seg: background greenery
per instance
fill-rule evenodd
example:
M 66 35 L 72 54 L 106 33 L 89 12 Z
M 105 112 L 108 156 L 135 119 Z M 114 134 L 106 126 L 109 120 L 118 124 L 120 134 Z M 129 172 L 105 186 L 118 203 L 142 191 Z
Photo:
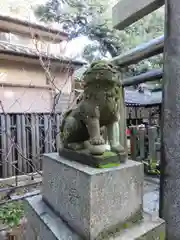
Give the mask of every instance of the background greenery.
M 56 22 L 60 23 L 64 30 L 69 33 L 70 40 L 81 36 L 87 36 L 92 42 L 86 46 L 83 52 L 83 57 L 90 63 L 95 60 L 101 59 L 105 57 L 114 57 L 142 43 L 143 43 L 164 34 L 164 9 L 162 8 L 150 14 L 122 31 L 118 31 L 112 28 L 112 6 L 118 1 L 114 0 L 50 0 L 44 5 L 40 5 L 34 9 L 35 15 L 41 18 L 42 21 L 47 22 Z M 154 68 L 162 67 L 162 55 L 158 55 L 158 56 L 142 61 L 138 64 L 130 66 L 128 69 L 128 74 L 130 77 Z
M 24 209 L 23 202 L 21 201 L 16 201 L 18 202 L 9 203 L 1 206 L 0 209 L 0 223 L 4 224 L 11 227 L 19 225 L 21 219 L 23 218 L 24 214 Z

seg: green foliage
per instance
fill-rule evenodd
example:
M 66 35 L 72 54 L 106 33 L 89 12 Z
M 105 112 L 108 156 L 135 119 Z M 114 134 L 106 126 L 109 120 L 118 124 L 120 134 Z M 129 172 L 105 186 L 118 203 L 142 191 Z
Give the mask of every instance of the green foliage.
M 83 56 L 86 60 L 87 61 L 90 63 L 91 63 L 98 60 L 102 59 L 104 57 L 102 53 L 99 50 L 99 44 L 95 42 L 96 43 L 89 44 L 86 46 L 85 47 L 83 52 Z
M 122 31 L 118 31 L 112 28 L 112 13 L 111 9 L 115 1 L 99 0 L 49 0 L 45 5 L 41 5 L 36 8 L 35 11 L 36 16 L 40 17 L 42 21 L 48 21 L 52 22 L 54 21 L 60 23 L 64 30 L 68 32 L 71 39 L 81 36 L 88 36 L 89 39 L 93 41 L 92 44 L 88 45 L 84 50 L 83 56 L 90 62 L 109 55 L 114 57 L 126 51 L 163 34 L 164 30 L 164 14 L 162 9 L 154 12 L 151 14 L 136 22 Z M 145 60 L 138 64 L 129 68 L 128 69 L 128 75 L 130 76 L 139 74 L 155 67 L 162 66 L 162 55 L 146 60 Z
M 60 23 L 65 31 L 69 33 L 70 39 L 72 39 L 82 35 L 84 36 L 88 36 L 90 40 L 97 41 L 100 43 L 99 47 L 99 51 L 103 53 L 109 52 L 113 57 L 120 53 L 119 38 L 115 30 L 110 27 L 111 23 L 109 16 L 106 14 L 107 12 L 109 1 L 99 0 L 49 0 L 47 4 L 39 6 L 35 11 L 35 15 L 41 18 L 42 21 L 48 21 L 52 22 L 54 21 Z
M 155 160 L 151 160 L 149 161 L 143 161 L 144 165 L 144 169 L 147 174 L 158 175 L 160 175 L 160 172 L 157 168 L 157 161 Z
M 0 221 L 2 224 L 6 224 L 10 226 L 10 227 L 17 226 L 24 215 L 24 211 L 23 204 L 22 202 L 15 202 L 13 203 L 9 203 L 2 206 L 1 205 L 0 212 Z

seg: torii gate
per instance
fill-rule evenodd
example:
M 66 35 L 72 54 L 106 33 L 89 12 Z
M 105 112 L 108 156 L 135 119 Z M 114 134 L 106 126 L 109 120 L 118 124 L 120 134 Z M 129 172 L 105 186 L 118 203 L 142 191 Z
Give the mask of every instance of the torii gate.
M 112 60 L 122 67 L 136 62 L 143 59 L 160 53 L 164 50 L 164 67 L 163 72 L 161 69 L 155 70 L 149 72 L 131 79 L 124 79 L 124 86 L 132 85 L 146 81 L 163 77 L 163 96 L 161 126 L 162 131 L 161 148 L 161 168 L 160 191 L 160 217 L 165 218 L 166 224 L 167 240 L 180 240 L 180 0 L 120 0 L 113 8 L 113 24 L 114 28 L 121 30 L 148 14 L 157 9 L 165 4 L 165 35 L 133 50 Z

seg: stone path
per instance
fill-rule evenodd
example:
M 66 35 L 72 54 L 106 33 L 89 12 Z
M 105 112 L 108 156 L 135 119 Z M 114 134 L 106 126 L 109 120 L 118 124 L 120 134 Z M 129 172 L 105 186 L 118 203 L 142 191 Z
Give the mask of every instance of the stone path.
M 159 180 L 155 178 L 149 177 L 145 177 L 144 186 L 144 190 L 143 205 L 144 211 L 150 213 L 154 215 L 158 214 L 159 206 Z

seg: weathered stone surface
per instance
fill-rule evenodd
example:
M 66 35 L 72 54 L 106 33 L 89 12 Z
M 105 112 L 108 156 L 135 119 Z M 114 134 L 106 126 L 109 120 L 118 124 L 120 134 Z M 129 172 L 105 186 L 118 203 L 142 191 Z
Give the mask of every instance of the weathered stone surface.
M 28 225 L 28 229 L 27 236 L 26 240 L 35 240 L 39 239 L 48 240 L 61 240 L 59 239 L 68 240 L 70 239 L 75 240 L 80 240 L 81 238 L 74 232 L 70 229 L 68 227 L 61 219 L 56 216 L 42 200 L 42 196 L 36 196 L 27 199 L 27 203 L 26 205 L 27 211 Z M 158 218 L 153 219 L 150 215 L 143 213 L 143 220 L 137 224 L 129 225 L 124 226 L 124 229 L 122 228 L 115 234 L 107 236 L 107 239 L 114 240 L 156 240 L 165 240 L 164 235 L 165 231 L 164 222 Z
M 69 110 L 64 114 L 60 128 L 61 146 L 57 147 L 70 149 L 75 151 L 84 149 L 88 149 L 92 155 L 103 155 L 106 150 L 105 140 L 102 135 L 102 128 L 106 127 L 108 140 L 112 152 L 119 153 L 123 153 L 127 155 L 125 143 L 124 143 L 119 135 L 120 131 L 124 135 L 126 130 L 124 123 L 120 129 L 119 122 L 124 122 L 125 116 L 124 112 L 121 107 L 125 108 L 124 101 L 124 97 L 121 78 L 121 75 L 118 68 L 111 63 L 102 60 L 102 61 L 93 62 L 83 75 L 84 89 L 82 98 L 75 108 Z
M 71 239 L 72 240 L 79 240 L 80 238 L 77 234 L 70 229 L 68 227 L 61 219 L 54 214 L 42 200 L 42 196 L 38 195 L 27 199 L 26 202 L 26 208 L 28 223 L 28 227 L 26 236 L 26 240 L 35 240 L 39 239 L 46 240 L 58 240 L 62 239 L 67 240 Z
M 118 166 L 121 163 L 125 163 L 126 159 L 127 161 L 127 156 L 125 152 L 121 153 L 115 153 L 110 151 L 106 151 L 102 156 L 97 156 L 93 155 L 86 151 L 75 151 L 68 149 L 64 148 L 59 151 L 59 155 L 64 158 L 66 158 L 70 160 L 79 162 L 80 163 L 85 164 L 92 167 L 101 168 L 106 167 L 107 165 L 111 166 L 110 165 Z
M 165 224 L 163 220 L 157 217 L 153 218 L 152 217 L 151 215 L 144 213 L 143 218 L 143 219 L 140 223 L 134 224 L 128 228 L 125 229 L 118 234 L 118 233 L 114 236 L 110 237 L 109 240 L 153 240 L 165 240 Z
M 154 215 L 155 213 L 158 217 L 159 205 L 159 190 L 155 190 L 144 194 L 143 199 L 143 207 L 144 211 Z
M 161 146 L 162 148 L 161 152 L 162 154 L 161 161 L 162 165 L 161 172 L 161 181 L 160 214 L 165 220 L 167 224 L 167 239 L 178 240 L 180 239 L 180 149 L 179 145 L 180 141 L 180 60 L 180 20 L 179 16 L 180 12 L 180 0 L 167 0 L 166 3 L 166 24 L 164 54 L 164 61 L 163 92 L 162 117 L 161 121 L 162 127 L 162 142 Z
M 136 215 L 136 217 L 140 217 L 142 212 L 143 184 L 143 165 L 139 163 L 130 160 L 116 168 L 106 169 L 98 169 L 94 168 L 61 158 L 55 153 L 44 155 L 43 166 L 44 177 L 43 184 L 43 197 L 46 202 L 80 235 L 88 239 L 93 239 L 98 236 L 104 231 L 111 230 L 116 226 L 125 222 Z

